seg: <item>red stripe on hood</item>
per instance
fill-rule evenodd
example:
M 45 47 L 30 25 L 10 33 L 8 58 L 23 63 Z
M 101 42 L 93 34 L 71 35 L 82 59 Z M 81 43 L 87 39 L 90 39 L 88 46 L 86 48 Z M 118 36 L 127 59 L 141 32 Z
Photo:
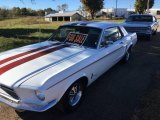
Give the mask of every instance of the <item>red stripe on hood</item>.
M 0 65 L 15 59 L 29 54 L 42 50 L 50 47 L 55 45 L 59 45 L 61 43 L 57 43 L 50 45 L 41 47 L 36 49 L 35 49 L 22 53 L 9 57 L 2 60 L 0 60 Z
M 22 59 L 16 61 L 5 66 L 0 68 L 0 75 L 1 75 L 6 72 L 13 68 L 14 68 L 20 65 L 35 59 L 45 55 L 56 51 L 64 48 L 68 46 L 69 45 L 63 45 L 53 48 L 51 48 L 49 49 L 35 54 Z

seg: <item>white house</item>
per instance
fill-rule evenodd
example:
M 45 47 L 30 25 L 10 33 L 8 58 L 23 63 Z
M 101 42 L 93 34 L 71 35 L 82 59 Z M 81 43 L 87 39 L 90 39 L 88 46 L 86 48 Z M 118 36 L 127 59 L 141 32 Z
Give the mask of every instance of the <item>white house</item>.
M 150 10 L 150 14 L 151 14 L 159 18 L 160 18 L 160 9 L 150 9 L 149 12 Z
M 57 13 L 51 13 L 45 16 L 45 21 L 51 21 L 49 22 L 58 21 L 80 21 L 86 19 L 76 11 L 70 12 L 63 12 L 61 11 Z
M 107 13 L 107 15 L 110 15 L 120 17 L 126 17 L 128 13 L 127 12 L 127 8 L 116 8 L 118 9 L 114 8 L 103 8 L 105 9 L 101 9 L 100 12 L 99 12 L 95 15 L 99 16 L 102 15 L 103 12 Z

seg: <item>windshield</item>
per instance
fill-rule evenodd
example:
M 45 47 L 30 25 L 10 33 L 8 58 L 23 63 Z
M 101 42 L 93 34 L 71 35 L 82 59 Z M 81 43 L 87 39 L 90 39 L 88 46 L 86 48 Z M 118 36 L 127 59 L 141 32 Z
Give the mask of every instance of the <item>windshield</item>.
M 134 16 L 131 16 L 125 21 L 130 22 L 138 22 L 136 21 L 141 22 L 152 22 L 153 21 L 152 16 L 148 16 L 144 15 L 146 16 L 142 15 L 138 15 Z
M 50 40 L 55 40 L 61 42 L 68 42 L 72 44 L 76 44 L 81 45 L 92 48 L 97 48 L 97 47 L 101 33 L 102 30 L 97 28 L 88 27 L 80 26 L 63 26 L 59 28 L 58 28 L 51 38 Z

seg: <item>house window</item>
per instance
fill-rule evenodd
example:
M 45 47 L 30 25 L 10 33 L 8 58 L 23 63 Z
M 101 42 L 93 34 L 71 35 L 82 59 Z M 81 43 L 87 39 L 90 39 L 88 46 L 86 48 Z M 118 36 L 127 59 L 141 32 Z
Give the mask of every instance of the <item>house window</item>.
M 69 17 L 64 17 L 65 22 L 66 21 L 70 21 L 70 17 L 68 16 Z

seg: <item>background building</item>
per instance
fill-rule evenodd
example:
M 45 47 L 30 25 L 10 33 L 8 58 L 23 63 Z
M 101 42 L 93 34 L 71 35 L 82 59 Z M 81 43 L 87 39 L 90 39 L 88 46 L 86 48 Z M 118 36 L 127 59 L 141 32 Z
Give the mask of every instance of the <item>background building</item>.
M 135 14 L 135 10 L 134 9 L 120 8 L 115 9 L 117 8 L 105 8 L 103 9 L 102 9 L 98 12 L 97 12 L 96 16 L 98 17 L 106 15 L 104 16 L 109 17 L 116 17 L 127 18 L 129 15 L 134 14 Z
M 160 9 L 150 9 L 149 11 L 151 12 L 149 13 L 157 17 L 158 18 L 160 18 Z
M 76 11 L 70 12 L 65 12 L 61 11 L 57 13 L 51 13 L 45 16 L 45 21 L 51 21 L 49 22 L 58 21 L 78 21 L 85 20 L 85 18 Z

